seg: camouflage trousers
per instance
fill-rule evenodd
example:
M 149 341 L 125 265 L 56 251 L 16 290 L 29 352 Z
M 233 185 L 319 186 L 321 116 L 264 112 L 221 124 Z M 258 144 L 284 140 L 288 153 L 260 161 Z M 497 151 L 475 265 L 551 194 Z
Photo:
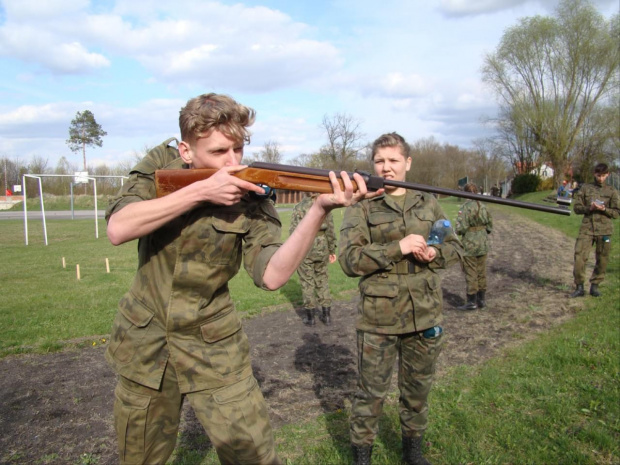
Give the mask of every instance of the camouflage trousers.
M 574 263 L 573 275 L 575 284 L 584 284 L 586 276 L 586 265 L 593 245 L 595 245 L 595 266 L 590 279 L 591 284 L 600 284 L 604 279 L 611 249 L 611 236 L 578 236 L 575 244 Z
M 320 260 L 304 259 L 297 270 L 302 291 L 303 307 L 307 309 L 315 309 L 317 304 L 322 307 L 331 307 L 332 302 L 328 280 L 328 255 L 324 259 Z
M 443 335 L 430 339 L 423 337 L 421 333 L 412 333 L 400 335 L 384 335 L 357 331 L 358 359 L 358 384 L 352 407 L 350 423 L 350 440 L 355 445 L 371 445 L 377 435 L 384 402 L 390 388 L 393 369 L 398 355 L 399 412 L 402 435 L 409 437 L 418 437 L 427 429 L 428 409 L 427 399 L 431 388 L 435 371 L 436 361 L 442 347 Z
M 479 291 L 486 291 L 487 287 L 486 274 L 486 266 L 487 254 L 480 256 L 463 256 L 463 270 L 465 274 L 466 284 L 466 294 L 471 295 L 475 294 Z
M 183 400 L 187 397 L 198 419 L 206 430 L 222 464 L 281 464 L 275 453 L 273 436 L 264 399 L 255 378 L 251 376 L 229 386 L 184 394 L 180 394 L 175 370 L 169 362 L 160 389 L 156 390 L 141 385 L 121 376 L 115 390 L 114 414 L 121 464 L 165 464 L 174 449 L 177 437 Z

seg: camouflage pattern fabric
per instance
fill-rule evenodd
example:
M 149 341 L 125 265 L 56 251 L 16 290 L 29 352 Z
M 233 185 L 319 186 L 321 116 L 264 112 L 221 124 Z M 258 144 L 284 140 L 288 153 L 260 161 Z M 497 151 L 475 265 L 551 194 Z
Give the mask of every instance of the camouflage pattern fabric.
M 465 274 L 466 282 L 466 294 L 471 295 L 475 294 L 479 291 L 487 291 L 486 266 L 487 255 L 483 255 L 481 256 L 467 256 L 463 257 L 463 270 Z
M 611 249 L 611 240 L 613 233 L 613 219 L 617 219 L 620 215 L 620 205 L 618 191 L 608 185 L 601 185 L 596 183 L 583 185 L 574 198 L 573 207 L 575 213 L 584 215 L 575 246 L 573 277 L 575 284 L 584 284 L 586 277 L 586 266 L 592 246 L 595 245 L 595 267 L 590 278 L 590 284 L 600 284 L 604 279 Z M 590 211 L 590 205 L 595 200 L 600 200 L 605 203 L 606 211 Z
M 331 307 L 332 302 L 328 280 L 328 269 L 329 255 L 336 254 L 336 241 L 333 217 L 331 211 L 324 220 L 310 250 L 300 265 L 297 271 L 302 291 L 304 309 L 315 309 L 317 302 L 320 307 Z M 317 195 L 306 197 L 294 207 L 291 218 L 290 233 L 291 235 L 312 205 Z
M 492 218 L 485 205 L 481 202 L 474 200 L 469 200 L 463 204 L 459 210 L 455 227 L 455 231 L 461 238 L 465 256 L 476 257 L 488 254 L 488 234 L 492 233 Z
M 471 295 L 477 292 L 486 290 L 486 258 L 489 249 L 488 238 L 488 234 L 492 233 L 492 218 L 485 205 L 479 201 L 473 200 L 469 200 L 463 204 L 459 210 L 455 227 L 455 231 L 461 238 L 464 250 L 463 269 L 466 280 L 466 294 Z
M 579 232 L 579 236 L 600 236 L 604 235 L 611 236 L 613 233 L 613 219 L 617 219 L 620 215 L 620 203 L 618 191 L 610 185 L 586 184 L 582 186 L 573 200 L 573 209 L 575 214 L 584 215 Z M 606 207 L 606 211 L 591 211 L 590 208 L 591 203 L 596 200 L 601 200 Z
M 379 429 L 379 421 L 385 399 L 390 389 L 393 369 L 396 359 L 399 354 L 398 375 L 399 398 L 400 406 L 399 412 L 402 434 L 407 437 L 418 437 L 427 429 L 428 415 L 428 405 L 427 400 L 433 381 L 437 358 L 443 345 L 443 335 L 430 339 L 424 338 L 421 333 L 390 336 L 358 331 L 357 338 L 359 375 L 357 389 L 353 401 L 350 425 L 351 443 L 358 445 L 372 445 Z
M 403 210 L 388 194 L 362 201 L 346 209 L 340 233 L 339 248 L 339 262 L 346 275 L 361 277 L 359 287 L 361 296 L 357 329 L 382 334 L 403 334 L 424 330 L 442 323 L 442 302 L 441 279 L 437 272 L 458 262 L 462 255 L 462 247 L 456 235 L 450 234 L 442 244 L 436 245 L 437 257 L 430 263 L 419 263 L 411 256 L 403 256 L 399 244 L 400 239 L 410 234 L 418 234 L 427 237 L 435 220 L 446 218 L 436 199 L 430 194 L 409 190 L 406 195 Z
M 246 197 L 234 206 L 223 207 L 206 203 L 180 216 L 138 241 L 138 270 L 130 290 L 120 299 L 119 310 L 114 321 L 106 359 L 121 377 L 155 391 L 161 388 L 167 367 L 173 367 L 180 394 L 217 389 L 237 385 L 252 376 L 248 342 L 228 291 L 228 282 L 239 270 L 243 259 L 245 269 L 258 287 L 263 287 L 262 276 L 269 260 L 281 244 L 281 224 L 272 201 Z M 106 212 L 106 219 L 129 204 L 155 198 L 154 172 L 158 169 L 185 168 L 176 149 L 168 144 L 169 140 L 149 152 L 146 157 L 133 168 L 118 197 L 112 200 Z M 254 413 L 247 412 L 249 420 L 268 425 L 268 417 L 254 418 Z M 139 422 L 139 416 L 130 416 L 131 422 Z M 169 407 L 176 411 L 181 404 Z M 165 414 L 178 415 L 172 411 Z
M 115 426 L 118 438 L 121 464 L 164 464 L 174 449 L 179 427 L 182 401 L 186 396 L 216 449 L 221 463 L 276 464 L 280 463 L 274 452 L 273 434 L 269 422 L 263 420 L 268 417 L 264 399 L 255 378 L 251 376 L 230 386 L 182 394 L 178 388 L 178 380 L 173 366 L 169 364 L 164 375 L 162 389 L 158 390 L 151 389 L 121 377 L 115 391 Z
M 358 323 L 358 384 L 351 412 L 350 433 L 351 443 L 358 445 L 371 445 L 376 435 L 383 404 L 389 390 L 393 366 L 398 355 L 399 361 L 398 384 L 400 392 L 399 409 L 403 436 L 420 436 L 427 426 L 427 398 L 432 384 L 437 355 L 440 351 L 442 336 L 431 339 L 424 338 L 421 331 L 442 324 L 442 298 L 441 281 L 437 271 L 458 262 L 462 255 L 462 247 L 455 234 L 448 235 L 443 244 L 436 245 L 437 257 L 430 263 L 419 263 L 411 256 L 403 256 L 398 241 L 409 234 L 417 234 L 427 238 L 434 222 L 446 218 L 435 198 L 430 194 L 408 190 L 401 205 L 388 195 L 364 200 L 346 209 L 341 230 L 339 262 L 347 276 L 361 276 L 359 287 L 361 294 Z

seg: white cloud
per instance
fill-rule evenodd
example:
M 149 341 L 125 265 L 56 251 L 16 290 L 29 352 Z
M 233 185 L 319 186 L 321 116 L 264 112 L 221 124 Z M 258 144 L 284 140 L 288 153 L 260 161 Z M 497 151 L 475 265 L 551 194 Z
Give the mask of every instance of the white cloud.
M 538 4 L 550 10 L 555 9 L 560 0 L 440 0 L 439 10 L 448 16 L 465 16 L 492 13 L 509 9 L 518 6 L 530 4 L 534 5 Z M 617 0 L 594 0 L 593 4 L 603 7 L 617 5 Z
M 528 0 L 441 0 L 440 6 L 440 10 L 448 15 L 461 16 L 493 12 L 513 7 L 522 4 L 527 3 Z
M 215 88 L 228 87 L 234 90 L 263 92 L 277 88 L 291 86 L 334 71 L 342 64 L 338 50 L 330 43 L 307 37 L 308 27 L 275 10 L 263 7 L 248 8 L 240 4 L 230 6 L 214 2 L 185 1 L 177 2 L 173 9 L 160 2 L 119 2 L 112 12 L 89 13 L 84 4 L 76 0 L 66 15 L 59 15 L 26 25 L 20 21 L 26 12 L 14 1 L 6 11 L 6 23 L 0 27 L 0 54 L 38 65 L 55 73 L 66 74 L 88 72 L 110 66 L 113 56 L 124 56 L 138 61 L 158 81 L 173 84 L 192 84 Z
M 2 0 L 2 6 L 6 12 L 6 15 L 15 21 L 28 20 L 28 21 L 37 20 L 43 20 L 76 12 L 82 10 L 88 6 L 89 0 Z

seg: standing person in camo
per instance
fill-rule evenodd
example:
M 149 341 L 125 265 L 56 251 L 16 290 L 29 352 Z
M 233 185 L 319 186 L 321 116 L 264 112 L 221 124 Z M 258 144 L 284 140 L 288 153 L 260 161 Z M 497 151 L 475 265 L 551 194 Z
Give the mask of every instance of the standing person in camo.
M 315 310 L 317 302 L 320 308 L 319 319 L 326 325 L 331 325 L 331 309 L 332 301 L 329 288 L 328 273 L 328 263 L 333 263 L 337 260 L 336 251 L 336 238 L 334 228 L 333 216 L 330 211 L 322 223 L 316 236 L 312 247 L 297 270 L 302 291 L 303 305 L 306 314 L 302 321 L 307 325 L 311 326 L 315 325 Z M 305 197 L 294 207 L 291 219 L 290 231 L 291 235 L 318 197 L 317 193 Z
M 600 297 L 599 285 L 604 279 L 611 249 L 611 238 L 613 234 L 613 219 L 617 219 L 620 215 L 620 204 L 618 191 L 613 187 L 604 183 L 609 175 L 608 166 L 604 163 L 598 163 L 594 169 L 594 176 L 595 182 L 591 184 L 584 184 L 575 195 L 573 201 L 573 209 L 575 214 L 584 215 L 575 246 L 573 275 L 576 289 L 570 296 L 572 298 L 585 296 L 584 284 L 586 276 L 586 266 L 592 246 L 595 245 L 595 266 L 590 279 L 590 295 Z
M 461 207 L 458 213 L 455 229 L 456 233 L 460 236 L 464 251 L 463 262 L 463 269 L 466 280 L 466 293 L 467 299 L 466 303 L 457 309 L 462 310 L 474 310 L 478 308 L 484 308 L 486 304 L 485 296 L 487 287 L 486 274 L 486 262 L 488 251 L 488 235 L 492 233 L 492 218 L 486 207 L 482 202 L 475 200 L 468 200 Z M 477 193 L 475 184 L 467 183 L 464 188 L 465 192 Z
M 343 190 L 334 174 L 329 175 L 334 193 L 320 195 L 288 240 L 281 244 L 281 224 L 273 202 L 261 188 L 232 175 L 245 167 L 241 163 L 244 145 L 249 142 L 249 128 L 255 119 L 255 111 L 224 95 L 205 94 L 188 101 L 179 118 L 182 140 L 176 148 L 166 142 L 151 150 L 131 171 L 118 197 L 112 201 L 106 213 L 108 237 L 115 246 L 138 238 L 138 270 L 130 291 L 121 299 L 105 357 L 119 375 L 115 395 L 114 412 L 121 464 L 165 464 L 175 447 L 183 399 L 188 399 L 215 448 L 221 462 L 227 464 L 279 464 L 265 402 L 251 368 L 248 341 L 228 290 L 228 283 L 239 270 L 243 259 L 245 269 L 259 288 L 273 291 L 285 284 L 305 256 L 327 214 L 334 208 L 349 205 L 367 196 L 364 182 L 360 175 L 354 175 L 359 190 L 354 190 L 347 174 L 342 172 Z M 206 180 L 199 181 L 161 198 L 156 198 L 154 174 L 157 169 L 213 168 L 219 170 Z
M 442 346 L 442 298 L 441 279 L 437 271 L 460 261 L 462 247 L 456 235 L 451 233 L 441 244 L 429 246 L 426 241 L 433 225 L 439 219 L 447 219 L 433 194 L 387 186 L 385 194 L 356 204 L 345 211 L 339 242 L 339 262 L 346 275 L 359 277 L 360 300 L 357 320 L 358 383 L 351 411 L 350 434 L 355 465 L 370 465 L 374 439 L 377 435 L 384 401 L 389 392 L 394 364 L 398 358 L 398 385 L 400 392 L 399 404 L 403 461 L 408 465 L 429 465 L 422 452 L 423 436 L 428 420 L 428 395 L 432 385 L 436 362 Z M 372 145 L 371 160 L 376 175 L 392 181 L 404 181 L 412 162 L 409 145 L 398 133 L 381 135 Z

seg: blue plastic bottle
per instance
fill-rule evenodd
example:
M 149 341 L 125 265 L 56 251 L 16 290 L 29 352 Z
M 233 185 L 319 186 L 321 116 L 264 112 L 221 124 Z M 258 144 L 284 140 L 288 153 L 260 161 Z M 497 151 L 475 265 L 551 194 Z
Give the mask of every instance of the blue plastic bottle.
M 450 221 L 442 219 L 436 221 L 433 225 L 427 241 L 428 246 L 429 245 L 439 244 L 443 243 L 445 237 L 451 234 L 452 230 Z

